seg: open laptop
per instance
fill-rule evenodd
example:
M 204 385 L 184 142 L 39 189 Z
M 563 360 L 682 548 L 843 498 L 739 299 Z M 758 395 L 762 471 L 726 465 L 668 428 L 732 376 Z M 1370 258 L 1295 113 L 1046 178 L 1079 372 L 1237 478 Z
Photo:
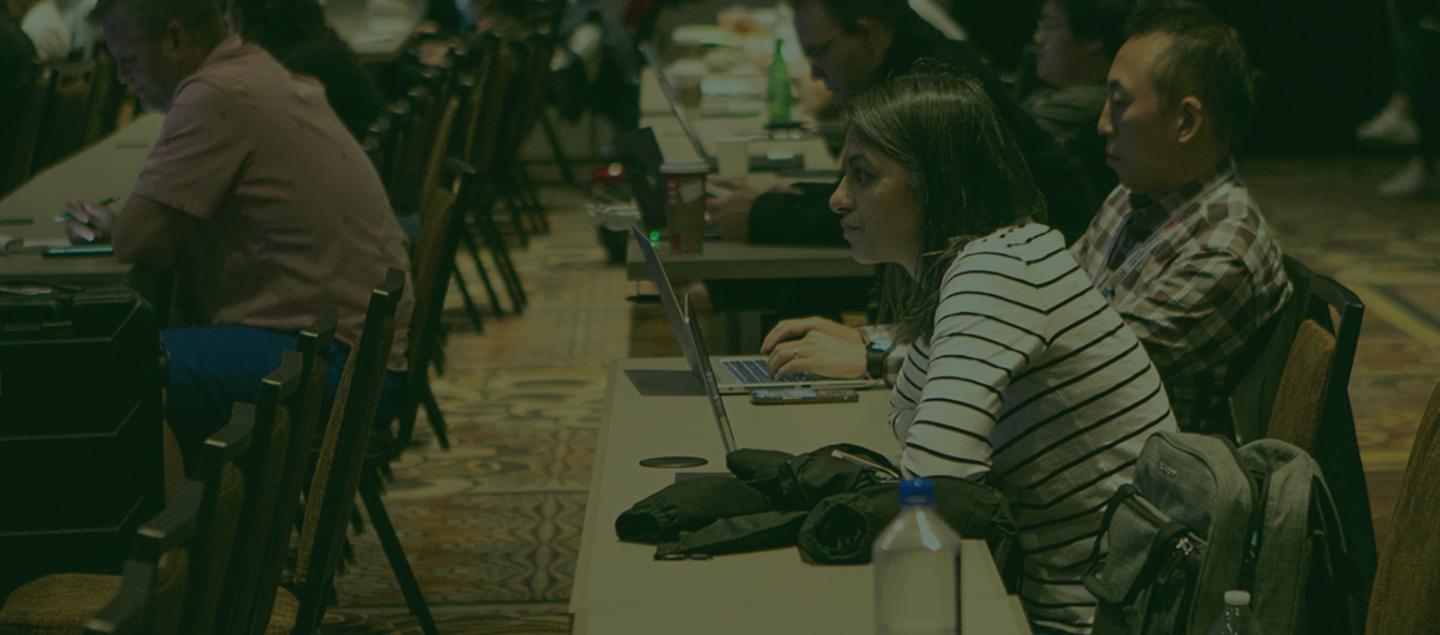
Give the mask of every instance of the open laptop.
M 680 106 L 678 96 L 669 80 L 668 76 L 653 49 L 647 46 L 640 48 L 647 63 L 655 73 L 662 93 L 672 113 L 678 122 L 684 134 L 698 157 L 707 163 L 713 172 L 716 168 L 718 160 L 707 152 L 698 135 L 692 127 Z
M 706 162 L 711 172 L 718 170 L 718 159 L 707 151 L 702 141 L 683 111 L 677 94 L 662 64 L 652 48 L 643 46 L 641 50 L 646 62 L 656 74 L 658 84 L 671 112 L 677 121 L 697 157 Z M 787 171 L 802 170 L 804 166 L 804 157 L 797 153 L 785 153 L 780 157 L 771 157 L 769 152 L 748 156 L 749 170 L 753 172 L 770 171 Z
M 704 387 L 714 415 L 719 433 L 727 455 L 737 449 L 733 431 L 724 405 L 715 370 L 710 364 L 702 364 L 694 368 Z M 688 318 L 684 320 L 697 357 L 702 360 L 709 359 L 703 336 L 695 319 Z M 687 296 L 686 315 L 693 316 L 695 312 Z
M 878 385 L 879 380 L 863 379 L 827 379 L 809 376 L 776 378 L 770 376 L 766 357 L 761 355 L 711 357 L 702 350 L 688 323 L 690 317 L 683 313 L 657 252 L 640 227 L 632 225 L 631 232 L 646 262 L 651 279 L 657 288 L 662 307 L 671 326 L 671 330 L 692 370 L 698 374 L 707 367 L 715 376 L 721 394 L 745 393 L 756 390 L 815 388 L 866 388 Z

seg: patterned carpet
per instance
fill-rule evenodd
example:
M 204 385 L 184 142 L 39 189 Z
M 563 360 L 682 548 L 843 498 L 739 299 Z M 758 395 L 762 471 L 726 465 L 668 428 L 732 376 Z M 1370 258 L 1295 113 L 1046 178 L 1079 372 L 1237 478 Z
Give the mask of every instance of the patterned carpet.
M 422 420 L 417 433 L 421 444 L 396 465 L 386 502 L 443 633 L 569 633 L 570 621 L 566 614 L 603 396 L 606 362 L 628 356 L 676 354 L 658 307 L 626 302 L 641 287 L 625 281 L 622 268 L 608 265 L 580 209 L 583 199 L 566 189 L 546 190 L 554 231 L 515 254 L 532 303 L 523 316 L 486 320 L 484 334 L 476 334 L 459 310 L 458 295 L 452 293 L 447 371 L 434 385 L 450 426 L 453 450 L 436 449 Z M 1241 168 L 1259 197 L 1284 249 L 1354 289 L 1369 306 L 1351 387 L 1377 527 L 1382 542 L 1419 415 L 1440 371 L 1440 201 L 1393 202 L 1373 196 L 1374 186 L 1399 164 L 1368 160 L 1281 160 L 1245 163 Z M 357 562 L 338 581 L 339 605 L 327 615 L 325 633 L 418 633 L 372 533 L 356 539 Z

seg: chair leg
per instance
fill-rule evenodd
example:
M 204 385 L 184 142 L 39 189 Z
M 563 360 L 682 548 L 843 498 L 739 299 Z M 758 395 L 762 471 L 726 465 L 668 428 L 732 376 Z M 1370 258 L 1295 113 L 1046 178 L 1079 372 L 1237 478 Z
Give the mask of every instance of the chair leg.
M 467 230 L 462 235 L 462 239 L 480 276 L 490 302 L 493 311 L 497 317 L 504 317 L 504 311 L 495 288 L 481 259 L 479 247 Z
M 513 230 L 519 238 L 520 247 L 528 247 L 529 243 L 529 234 L 523 214 L 523 203 L 520 202 L 517 195 L 512 191 L 506 196 L 506 206 L 510 214 Z
M 375 467 L 367 465 L 359 489 L 372 524 L 381 543 L 397 582 L 401 589 L 409 609 L 419 622 L 422 632 L 428 635 L 438 635 L 438 630 L 425 599 L 411 569 L 397 534 L 380 497 L 380 485 Z
M 481 226 L 482 236 L 486 241 L 511 299 L 515 314 L 519 314 L 523 312 L 526 301 L 521 283 L 508 254 L 508 248 L 505 244 L 504 239 L 492 219 L 486 218 Z
M 441 449 L 450 450 L 450 442 L 448 438 L 448 426 L 428 381 L 421 383 L 419 397 L 426 411 L 427 419 Z
M 468 290 L 467 284 L 459 271 L 454 271 L 453 278 L 461 295 L 465 309 L 473 325 L 478 333 L 484 333 L 483 319 L 480 312 Z
M 547 210 L 539 196 L 538 189 L 528 171 L 522 167 L 518 171 L 525 198 L 529 201 L 531 219 L 539 234 L 550 234 L 550 227 Z

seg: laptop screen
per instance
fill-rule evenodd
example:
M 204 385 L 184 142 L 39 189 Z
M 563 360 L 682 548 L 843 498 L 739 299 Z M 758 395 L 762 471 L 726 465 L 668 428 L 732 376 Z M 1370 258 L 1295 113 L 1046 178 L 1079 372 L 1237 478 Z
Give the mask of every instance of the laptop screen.
M 699 374 L 702 360 L 697 354 L 696 346 L 686 322 L 686 316 L 681 311 L 677 297 L 655 249 L 639 226 L 631 225 L 631 232 L 644 258 L 652 281 L 656 286 L 662 307 L 670 324 L 671 330 L 692 370 Z M 703 358 L 707 362 L 703 365 L 708 368 L 708 358 Z
M 709 155 L 699 137 L 692 127 L 679 106 L 678 98 L 654 50 L 649 47 L 641 47 L 642 52 L 648 64 L 656 74 L 658 83 L 670 109 L 677 120 L 698 158 L 714 165 L 714 158 Z
M 698 367 L 698 375 L 706 390 L 716 422 L 719 433 L 727 455 L 737 449 L 733 431 L 726 412 L 713 368 L 709 362 L 709 357 L 693 306 L 687 296 L 686 305 L 688 319 L 685 320 L 689 335 L 695 347 L 697 356 L 701 362 Z

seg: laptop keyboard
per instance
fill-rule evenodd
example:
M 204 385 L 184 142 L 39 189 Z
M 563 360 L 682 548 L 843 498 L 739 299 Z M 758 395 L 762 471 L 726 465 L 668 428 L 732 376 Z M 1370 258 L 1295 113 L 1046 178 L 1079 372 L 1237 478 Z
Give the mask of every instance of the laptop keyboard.
M 781 381 L 787 382 L 812 381 L 819 377 L 808 373 L 794 374 L 788 375 L 778 380 L 770 376 L 768 365 L 764 359 L 749 359 L 747 360 L 725 360 L 720 363 L 743 385 L 749 384 L 770 383 Z

